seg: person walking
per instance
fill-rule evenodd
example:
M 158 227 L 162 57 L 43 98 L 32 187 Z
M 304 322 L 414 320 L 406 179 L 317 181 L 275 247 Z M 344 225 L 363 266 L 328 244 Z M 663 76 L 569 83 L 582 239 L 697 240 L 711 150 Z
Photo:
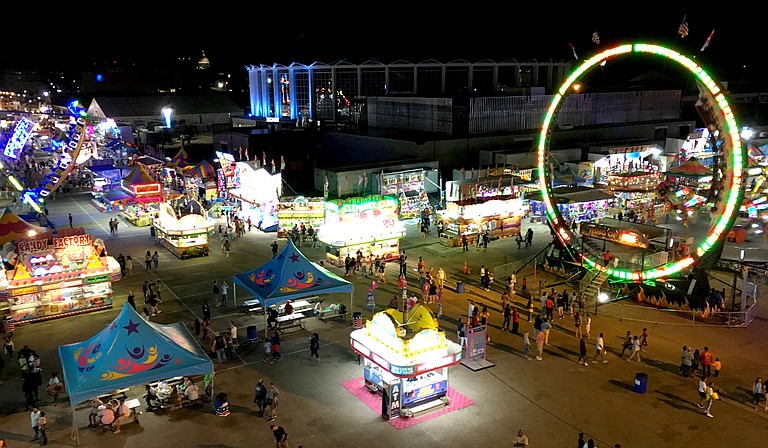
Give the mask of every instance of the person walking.
M 147 271 L 151 271 L 152 263 L 152 255 L 151 253 L 148 249 L 147 251 L 144 258 L 145 263 L 145 267 Z
M 714 362 L 712 364 L 714 371 L 713 377 L 718 377 L 721 369 L 722 365 L 721 361 L 716 357 Z
M 231 248 L 231 244 L 229 240 L 228 239 L 224 241 L 223 246 L 223 251 L 226 257 L 229 258 L 230 256 Z
M 463 318 L 460 318 L 457 325 L 457 335 L 459 339 L 460 345 L 462 349 L 465 347 L 466 343 L 466 334 L 465 332 L 466 326 L 464 322 Z
M 711 413 L 711 408 L 714 400 L 719 400 L 719 393 L 715 389 L 713 381 L 709 381 L 707 384 L 706 393 L 705 391 L 706 397 L 706 407 L 704 413 L 707 417 L 713 418 L 714 417 Z
M 462 235 L 461 238 L 462 245 L 463 251 L 468 251 L 468 239 L 466 235 Z
M 588 340 L 590 339 L 591 325 L 591 320 L 592 320 L 589 314 L 590 313 L 586 313 L 582 320 L 583 328 L 582 334 L 586 337 L 587 341 Z
M 277 257 L 278 249 L 278 244 L 276 240 L 272 242 L 271 245 L 272 258 L 276 258 Z
M 546 338 L 544 331 L 539 331 L 536 337 L 536 342 L 538 354 L 537 353 L 536 359 L 540 361 L 543 359 L 543 349 L 545 341 L 545 336 Z
M 38 429 L 39 428 L 40 443 L 43 447 L 48 444 L 47 431 L 48 427 L 46 415 L 45 411 L 39 411 Z
M 690 376 L 691 372 L 692 362 L 693 356 L 691 352 L 689 347 L 683 345 L 681 355 L 680 375 L 686 378 Z
M 127 254 L 125 261 L 125 275 L 126 277 L 132 275 L 133 265 L 133 260 L 131 256 Z
M 636 360 L 637 362 L 641 362 L 640 355 L 641 349 L 640 340 L 639 338 L 636 334 L 633 338 L 633 343 L 630 356 L 626 359 L 629 361 Z
M 699 397 L 699 401 L 696 405 L 700 408 L 704 408 L 706 401 L 707 384 L 704 376 L 701 376 L 697 384 L 697 392 Z
M 270 407 L 270 418 L 267 420 L 271 422 L 275 420 L 277 416 L 276 412 L 278 405 L 279 399 L 278 401 L 279 392 L 274 383 L 270 382 L 266 397 L 266 405 Z
M 757 377 L 753 385 L 754 409 L 757 410 L 759 405 L 760 401 L 762 401 L 764 397 L 764 387 L 763 381 L 761 377 Z
M 531 360 L 530 353 L 531 355 L 531 347 L 530 342 L 529 331 L 526 331 L 523 336 L 523 355 L 527 360 Z
M 509 331 L 509 328 L 511 320 L 512 314 L 511 307 L 509 303 L 508 303 L 504 305 L 503 312 L 503 316 L 502 331 Z
M 596 351 L 594 356 L 592 360 L 593 363 L 597 363 L 598 356 L 602 361 L 602 363 L 607 363 L 607 361 L 604 357 L 605 350 L 604 341 L 604 335 L 601 331 L 596 341 L 595 346 Z
M 548 345 L 548 341 L 550 333 L 552 326 L 548 318 L 542 319 L 541 330 L 544 334 L 545 341 L 544 339 L 545 346 L 546 345 Z
M 630 350 L 630 353 L 633 343 L 633 339 L 630 330 L 627 330 L 625 339 L 624 340 L 622 345 L 622 349 L 619 356 L 623 357 L 624 353 L 626 350 Z
M 134 291 L 130 289 L 127 298 L 127 303 L 129 303 L 132 307 L 135 311 L 136 310 L 135 297 Z
M 579 357 L 577 362 L 585 366 L 589 366 L 588 362 L 587 361 L 587 351 L 586 340 L 584 336 L 583 335 L 580 339 L 579 353 Z
M 398 258 L 400 268 L 399 275 L 406 276 L 407 266 L 407 256 L 405 255 L 405 251 L 403 250 L 399 256 L 399 260 Z
M 527 321 L 527 322 L 531 322 L 532 316 L 534 309 L 532 301 L 532 297 L 529 295 L 526 306 L 528 312 Z
M 276 448 L 289 448 L 288 441 L 288 435 L 283 427 L 273 424 L 270 427 L 274 435 L 276 444 Z
M 215 337 L 211 347 L 211 351 L 216 353 L 218 360 L 219 364 L 223 363 L 225 359 L 225 351 L 226 345 L 224 337 L 221 333 L 217 333 Z
M 711 369 L 712 363 L 714 358 L 712 353 L 706 345 L 700 355 L 700 360 L 703 376 L 707 377 L 711 376 Z
M 582 319 L 581 315 L 581 311 L 577 311 L 576 313 L 575 311 L 573 318 L 574 318 L 575 332 L 575 336 L 579 339 L 581 339 L 582 334 L 581 327 L 581 323 Z
M 227 301 L 228 287 L 227 283 L 223 280 L 222 280 L 219 287 L 220 291 L 221 299 L 221 304 L 222 308 L 227 306 Z
M 151 259 L 155 270 L 158 270 L 159 260 L 159 256 L 158 251 L 155 251 L 152 255 Z
M 73 228 L 73 218 L 70 212 L 68 215 L 68 219 L 70 227 L 71 228 Z
M 314 355 L 316 362 L 319 362 L 320 360 L 318 351 L 320 346 L 319 338 L 319 334 L 315 332 L 310 338 L 309 346 L 310 350 L 310 360 Z
M 267 389 L 263 382 L 263 379 L 259 379 L 255 387 L 254 392 L 254 398 L 253 403 L 257 404 L 258 410 L 258 416 L 263 417 L 265 412 L 266 403 Z
M 39 440 L 40 433 L 40 429 L 39 425 L 40 421 L 40 410 L 36 407 L 33 406 L 30 413 L 31 422 L 31 426 L 34 432 L 34 437 L 31 441 L 33 442 Z
M 516 335 L 519 334 L 519 314 L 516 308 L 512 308 L 512 333 Z
M 203 320 L 207 320 L 210 321 L 211 319 L 211 310 L 209 301 L 205 298 L 203 303 L 202 306 Z

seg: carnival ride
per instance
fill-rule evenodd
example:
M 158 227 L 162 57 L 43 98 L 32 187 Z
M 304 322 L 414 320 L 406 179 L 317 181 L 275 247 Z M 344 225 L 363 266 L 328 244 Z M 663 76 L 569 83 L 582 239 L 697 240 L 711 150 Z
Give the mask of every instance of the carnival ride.
M 705 254 L 722 245 L 738 214 L 744 192 L 747 156 L 739 135 L 739 131 L 734 114 L 721 88 L 709 74 L 691 58 L 673 50 L 659 45 L 642 43 L 634 43 L 615 46 L 599 53 L 580 64 L 568 77 L 555 94 L 543 121 L 537 148 L 539 181 L 547 219 L 559 241 L 585 268 L 602 271 L 609 279 L 627 282 L 638 282 L 669 277 L 687 268 L 693 268 Z M 609 59 L 642 55 L 656 56 L 679 64 L 693 75 L 699 88 L 699 98 L 696 107 L 707 127 L 713 128 L 722 154 L 720 165 L 716 170 L 712 183 L 712 200 L 711 225 L 707 235 L 687 256 L 652 268 L 634 271 L 600 263 L 601 257 L 584 245 L 580 245 L 578 239 L 560 213 L 553 198 L 548 152 L 554 121 L 568 94 L 580 90 L 578 81 L 592 69 Z
M 7 161 L 0 160 L 0 171 L 7 177 L 9 182 L 19 194 L 20 201 L 32 207 L 39 214 L 46 198 L 62 185 L 64 181 L 76 166 L 86 135 L 86 119 L 87 115 L 85 110 L 76 100 L 68 103 L 68 110 L 71 116 L 71 122 L 67 142 L 60 146 L 61 153 L 54 169 L 47 173 L 38 186 L 32 188 L 28 185 L 22 185 L 21 181 L 12 173 Z M 36 125 L 27 118 L 23 117 L 18 120 L 11 137 L 2 152 L 3 159 L 19 160 Z M 53 147 L 60 147 L 56 143 Z

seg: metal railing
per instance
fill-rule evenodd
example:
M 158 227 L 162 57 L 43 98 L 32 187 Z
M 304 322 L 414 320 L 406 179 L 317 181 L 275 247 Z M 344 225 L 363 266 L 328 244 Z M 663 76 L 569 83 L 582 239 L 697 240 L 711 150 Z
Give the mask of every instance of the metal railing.
M 697 326 L 724 327 L 728 328 L 737 327 L 746 327 L 755 319 L 755 305 L 750 306 L 744 311 L 732 311 L 712 312 L 704 318 L 701 311 L 680 310 L 656 308 L 645 306 L 615 303 L 600 304 L 599 314 L 625 320 L 658 324 Z

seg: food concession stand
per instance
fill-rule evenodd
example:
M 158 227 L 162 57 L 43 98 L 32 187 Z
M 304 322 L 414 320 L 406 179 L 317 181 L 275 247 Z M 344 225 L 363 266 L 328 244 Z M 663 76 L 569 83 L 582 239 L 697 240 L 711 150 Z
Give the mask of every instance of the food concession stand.
M 209 235 L 213 232 L 214 223 L 205 217 L 205 210 L 198 202 L 193 200 L 180 209 L 181 213 L 179 218 L 169 203 L 161 203 L 158 217 L 151 222 L 160 244 L 180 259 L 186 259 L 209 255 Z
M 389 196 L 372 195 L 366 197 L 329 201 L 325 203 L 326 215 L 325 224 L 318 230 L 318 240 L 325 244 L 327 262 L 338 267 L 344 266 L 344 261 L 347 254 L 354 259 L 359 249 L 365 258 L 369 255 L 378 256 L 388 261 L 396 259 L 399 254 L 399 239 L 405 236 L 406 230 L 402 222 L 398 220 L 397 212 L 399 204 L 395 197 Z
M 350 332 L 350 345 L 363 359 L 365 385 L 372 391 L 382 395 L 382 416 L 389 419 L 401 416 L 410 417 L 416 414 L 448 405 L 448 367 L 458 364 L 461 360 L 462 349 L 460 345 L 448 340 L 433 313 L 425 306 L 418 303 L 406 313 L 393 309 L 388 309 L 375 314 L 372 319 L 366 322 L 365 327 Z
M 0 276 L 0 297 L 8 301 L 10 314 L 7 318 L 17 323 L 29 323 L 112 308 L 112 282 L 121 279 L 120 267 L 115 259 L 107 256 L 102 239 L 94 239 L 81 228 L 75 228 L 54 237 L 51 233 L 39 235 L 34 239 L 18 241 L 16 251 L 6 256 L 3 263 L 4 275 Z
M 325 206 L 324 199 L 320 198 L 307 198 L 303 196 L 299 196 L 292 200 L 281 200 L 278 206 L 277 219 L 278 217 L 278 238 L 290 238 L 294 225 L 300 226 L 303 222 L 305 226 L 310 226 L 316 230 L 325 222 Z

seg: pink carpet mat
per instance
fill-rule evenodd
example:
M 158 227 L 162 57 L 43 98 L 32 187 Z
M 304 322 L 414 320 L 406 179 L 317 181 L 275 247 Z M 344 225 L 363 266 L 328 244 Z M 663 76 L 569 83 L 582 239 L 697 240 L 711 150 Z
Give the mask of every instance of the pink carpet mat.
M 472 400 L 456 391 L 449 386 L 446 393 L 450 400 L 450 405 L 440 408 L 417 417 L 413 417 L 409 418 L 401 417 L 389 420 L 388 421 L 394 428 L 401 429 L 409 427 L 440 416 L 466 407 L 475 403 Z M 341 383 L 341 385 L 364 403 L 377 414 L 381 414 L 381 396 L 370 392 L 365 386 L 363 377 L 358 377 Z

